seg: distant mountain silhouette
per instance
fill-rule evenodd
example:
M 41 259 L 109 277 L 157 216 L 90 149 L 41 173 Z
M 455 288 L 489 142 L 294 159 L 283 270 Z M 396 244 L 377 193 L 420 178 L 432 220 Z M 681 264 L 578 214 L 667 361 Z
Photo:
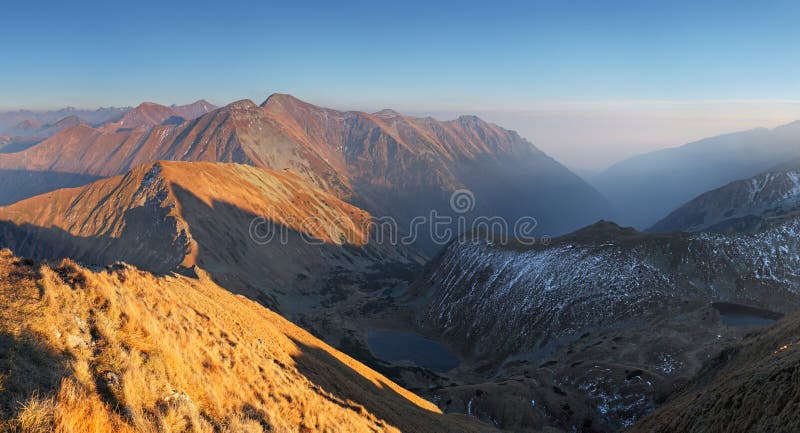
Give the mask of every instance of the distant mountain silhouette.
M 721 187 L 702 194 L 672 212 L 653 226 L 649 231 L 704 231 L 727 232 L 750 232 L 759 230 L 800 213 L 800 160 L 790 163 L 786 163 L 769 171 L 747 179 L 735 181 Z
M 75 116 L 80 118 L 93 125 L 98 125 L 119 117 L 132 108 L 130 107 L 116 107 L 100 108 L 95 110 L 79 109 L 71 107 L 60 109 L 39 111 L 23 110 L 0 112 L 0 134 L 9 135 L 13 135 L 9 129 L 24 122 L 28 122 L 40 125 L 53 124 L 67 117 Z
M 110 133 L 122 131 L 129 131 L 137 129 L 148 129 L 155 126 L 162 125 L 176 125 L 188 120 L 193 119 L 216 109 L 217 107 L 203 100 L 188 105 L 178 106 L 174 105 L 170 107 L 150 102 L 146 102 L 141 104 L 135 108 L 126 112 L 118 119 L 114 121 L 106 123 L 99 127 L 101 131 Z
M 205 100 L 201 99 L 193 103 L 184 105 L 171 105 L 170 108 L 179 116 L 186 119 L 193 119 L 212 111 L 218 108 L 218 107 Z
M 720 187 L 732 181 L 753 176 L 786 161 L 800 157 L 800 122 L 796 122 L 772 129 L 757 129 L 709 138 L 674 148 L 666 149 L 634 157 L 616 164 L 592 179 L 592 183 L 615 205 L 619 214 L 618 222 L 642 229 L 649 227 L 675 209 L 703 192 Z

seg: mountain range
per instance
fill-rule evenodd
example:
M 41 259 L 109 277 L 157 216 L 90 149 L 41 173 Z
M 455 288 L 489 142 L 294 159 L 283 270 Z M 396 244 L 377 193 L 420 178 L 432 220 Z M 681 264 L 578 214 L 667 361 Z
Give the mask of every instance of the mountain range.
M 52 124 L 57 122 L 62 119 L 73 116 L 78 117 L 91 124 L 101 124 L 119 117 L 133 107 L 108 107 L 91 110 L 68 107 L 63 109 L 53 110 L 43 110 L 39 111 L 25 110 L 10 111 L 0 112 L 0 134 L 8 134 L 9 129 L 21 124 L 38 125 Z
M 83 136 L 65 131 L 77 131 L 93 130 L 92 124 L 103 130 L 113 130 L 120 128 L 119 122 L 127 123 L 131 127 L 142 128 L 159 124 L 168 120 L 174 123 L 185 120 L 181 115 L 191 118 L 217 108 L 208 102 L 201 100 L 194 103 L 181 106 L 163 107 L 156 104 L 145 103 L 136 109 L 99 109 L 95 111 L 79 110 L 70 108 L 51 112 L 37 112 L 23 111 L 7 113 L 0 113 L 0 120 L 14 119 L 18 116 L 30 116 L 10 128 L 6 128 L 5 135 L 0 135 L 0 159 L 6 155 L 17 155 L 22 158 L 36 158 L 35 154 L 41 152 L 35 149 L 26 154 L 32 148 L 51 137 L 56 136 L 47 146 L 56 146 L 49 151 L 54 158 L 80 158 L 68 152 L 76 151 L 68 146 L 76 140 L 82 140 Z M 22 169 L 0 169 L 0 181 L 8 186 L 0 192 L 0 205 L 10 203 L 59 188 L 77 186 L 96 180 L 99 176 L 73 172 L 45 171 Z M 94 157 L 102 159 L 108 149 L 100 148 Z M 29 163 L 35 167 L 35 162 L 27 161 L 12 166 L 24 167 Z M 58 119 L 48 123 L 43 123 L 37 119 Z M 58 147 L 62 145 L 64 145 L 65 156 Z M 166 117 L 160 120 L 160 116 L 167 112 Z M 147 112 L 157 110 L 158 114 Z
M 134 108 L 0 113 L 0 249 L 0 293 L 0 432 L 76 431 L 231 432 L 292 431 L 503 431 L 528 432 L 703 431 L 754 426 L 775 431 L 796 422 L 793 335 L 800 298 L 800 198 L 800 123 L 720 136 L 622 161 L 587 183 L 518 134 L 470 115 L 446 121 L 404 115 L 388 109 L 372 113 L 322 108 L 286 94 L 273 94 L 260 105 L 245 99 L 218 108 L 204 100 L 186 105 L 141 104 Z M 508 225 L 533 216 L 536 236 L 515 238 Z M 450 216 L 451 239 L 436 239 L 428 222 Z M 758 404 L 769 392 L 764 383 L 776 383 L 782 404 Z
M 722 187 L 704 193 L 675 210 L 653 226 L 650 231 L 704 231 L 729 232 L 756 231 L 763 227 L 794 215 L 800 208 L 800 162 L 783 164 L 779 167 L 753 177 L 732 182 Z
M 153 272 L 187 272 L 198 267 L 207 271 L 230 290 L 253 297 L 274 308 L 304 303 L 295 298 L 302 294 L 307 305 L 315 292 L 324 299 L 325 283 L 337 274 L 376 271 L 385 263 L 413 265 L 418 259 L 415 254 L 392 246 L 370 242 L 372 226 L 369 213 L 344 202 L 290 171 L 268 171 L 252 166 L 227 163 L 192 163 L 164 161 L 137 166 L 127 174 L 100 180 L 86 186 L 59 190 L 19 202 L 0 209 L 0 242 L 23 256 L 49 259 L 72 258 L 83 263 L 107 265 L 122 261 Z
M 39 122 L 28 120 L 21 122 L 7 131 L 8 135 L 2 135 L 2 144 L 0 144 L 0 153 L 13 153 L 21 151 L 65 129 L 81 124 L 86 122 L 82 119 L 73 115 L 61 119 L 54 123 L 42 125 Z
M 617 213 L 615 220 L 621 224 L 643 229 L 650 227 L 670 212 L 702 193 L 725 185 L 733 181 L 748 178 L 800 157 L 800 121 L 770 129 L 762 128 L 712 137 L 678 147 L 665 149 L 641 155 L 619 162 L 591 179 L 591 183 L 615 206 Z
M 553 240 L 550 245 L 504 246 L 477 239 L 464 242 L 454 241 L 429 269 L 420 287 L 428 303 L 422 317 L 422 326 L 432 329 L 470 349 L 470 357 L 506 356 L 515 352 L 535 349 L 555 339 L 587 329 L 611 325 L 677 307 L 689 300 L 739 303 L 786 313 L 800 307 L 800 279 L 796 237 L 800 227 L 800 220 L 792 219 L 755 235 L 672 234 L 668 235 L 646 234 L 605 221 Z
M 474 216 L 485 215 L 502 217 L 512 221 L 524 216 L 534 216 L 542 233 L 558 233 L 590 223 L 610 211 L 607 203 L 595 190 L 563 166 L 514 133 L 471 116 L 443 122 L 428 118 L 411 118 L 386 109 L 378 113 L 344 112 L 314 106 L 287 95 L 275 94 L 259 106 L 249 101 L 238 101 L 189 121 L 179 121 L 172 108 L 146 103 L 128 112 L 118 120 L 98 127 L 79 125 L 62 131 L 23 151 L 0 155 L 0 177 L 19 177 L 21 173 L 35 172 L 48 179 L 51 189 L 124 173 L 137 165 L 158 160 L 235 162 L 273 170 L 291 169 L 318 186 L 379 217 L 393 217 L 406 232 L 414 217 L 429 215 L 431 210 L 452 215 L 449 199 L 452 191 L 467 188 L 476 196 Z M 43 192 L 43 185 L 22 185 L 0 196 L 0 202 L 8 203 Z M 439 248 L 423 234 L 420 238 L 420 245 L 432 253 Z
M 566 431 L 745 431 L 760 430 L 791 431 L 799 420 L 792 414 L 797 388 L 788 382 L 797 365 L 792 344 L 800 291 L 798 275 L 797 159 L 759 163 L 772 164 L 754 175 L 702 193 L 668 215 L 645 233 L 604 221 L 560 237 L 529 242 L 498 243 L 493 233 L 475 233 L 453 242 L 427 265 L 425 272 L 411 287 L 422 307 L 416 310 L 418 331 L 445 342 L 463 357 L 462 365 L 449 375 L 451 383 L 430 392 L 445 411 L 466 404 L 472 414 L 510 431 L 534 431 L 556 425 Z M 782 400 L 777 404 L 755 403 L 771 393 L 762 378 L 769 376 Z M 785 314 L 790 317 L 759 333 L 751 329 L 768 325 Z
M 535 431 L 548 425 L 559 425 L 567 431 L 582 423 L 596 431 L 617 431 L 630 427 L 693 374 L 727 342 L 741 337 L 735 322 L 725 322 L 729 316 L 766 323 L 800 308 L 800 282 L 797 235 L 800 230 L 800 219 L 789 218 L 756 232 L 728 234 L 674 232 L 666 234 L 644 233 L 604 221 L 566 235 L 533 245 L 518 243 L 500 244 L 485 234 L 475 234 L 453 242 L 433 260 L 412 287 L 419 305 L 416 322 L 421 333 L 445 342 L 463 358 L 462 364 L 450 379 L 456 385 L 439 388 L 434 393 L 444 401 L 469 403 L 473 412 L 510 431 Z M 510 401 L 537 401 L 543 412 L 521 417 L 522 404 L 509 408 Z

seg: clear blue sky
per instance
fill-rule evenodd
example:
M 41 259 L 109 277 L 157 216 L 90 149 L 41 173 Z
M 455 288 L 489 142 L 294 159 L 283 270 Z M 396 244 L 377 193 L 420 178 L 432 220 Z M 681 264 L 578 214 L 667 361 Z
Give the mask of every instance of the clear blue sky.
M 800 7 L 797 1 L 763 2 L 634 1 L 613 2 L 552 0 L 540 2 L 417 2 L 413 1 L 325 2 L 290 5 L 285 2 L 230 1 L 156 2 L 146 1 L 4 2 L 0 7 L 0 109 L 135 104 L 143 100 L 170 103 L 206 98 L 219 104 L 246 97 L 259 101 L 274 91 L 287 92 L 319 104 L 343 107 L 378 108 L 386 106 L 409 110 L 510 109 L 546 102 L 644 100 L 800 100 Z
M 315 104 L 339 108 L 374 110 L 389 107 L 405 112 L 445 117 L 473 112 L 521 133 L 539 147 L 572 167 L 590 172 L 637 153 L 683 143 L 716 134 L 760 126 L 774 126 L 800 117 L 800 2 L 670 1 L 577 1 L 563 0 L 504 2 L 334 1 L 291 5 L 286 2 L 252 1 L 128 1 L 10 1 L 0 4 L 0 109 L 116 106 L 135 105 L 142 101 L 184 103 L 203 98 L 220 105 L 245 98 L 260 102 L 273 92 L 288 92 Z

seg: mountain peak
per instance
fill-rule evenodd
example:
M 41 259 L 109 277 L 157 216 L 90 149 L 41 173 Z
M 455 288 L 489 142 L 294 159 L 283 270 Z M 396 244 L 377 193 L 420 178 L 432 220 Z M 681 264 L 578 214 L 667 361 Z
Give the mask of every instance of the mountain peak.
M 783 125 L 781 125 L 774 128 L 773 127 L 773 131 L 789 131 L 797 129 L 800 129 L 800 120 L 797 120 Z
M 188 105 L 175 107 L 175 108 L 190 107 L 201 107 L 207 109 L 207 111 L 210 111 L 216 108 L 216 105 L 215 105 L 204 99 L 200 99 Z
M 475 115 L 460 115 L 456 120 L 461 123 L 464 124 L 472 124 L 485 123 L 482 119 Z
M 288 94 L 275 93 L 269 96 L 260 106 L 268 111 L 278 112 L 283 111 L 293 112 L 295 113 L 302 112 L 320 112 L 324 111 L 331 112 L 338 112 L 338 111 L 321 107 L 307 102 Z
M 157 103 L 151 102 L 142 102 L 132 110 L 122 116 L 134 115 L 137 113 L 151 114 L 160 113 L 170 114 L 174 115 L 175 113 L 171 108 Z
M 223 226 L 226 218 L 242 219 L 242 223 L 226 234 L 230 238 L 238 238 L 241 245 L 247 245 L 247 225 L 256 217 L 268 218 L 271 223 L 336 248 L 345 245 L 364 247 L 369 239 L 371 214 L 338 199 L 291 172 L 266 170 L 243 164 L 169 161 L 155 161 L 135 167 L 126 174 L 100 180 L 82 187 L 62 189 L 21 201 L 3 208 L 1 220 L 21 227 L 30 226 L 47 227 L 55 230 L 37 230 L 46 238 L 42 242 L 54 241 L 50 235 L 59 230 L 77 239 L 91 237 L 99 243 L 82 247 L 66 238 L 60 247 L 52 247 L 49 258 L 57 258 L 64 248 L 78 248 L 69 255 L 94 263 L 111 263 L 122 260 L 155 272 L 168 272 L 178 266 L 190 266 L 196 264 L 198 248 L 205 252 L 213 251 L 220 242 L 208 233 Z M 23 252 L 34 254 L 20 243 Z M 114 246 L 106 249 L 105 241 Z M 140 208 L 140 213 L 128 211 Z M 220 219 L 206 226 L 215 218 Z
M 176 108 L 192 106 L 201 106 L 203 105 L 208 106 L 212 106 L 214 105 L 204 99 L 200 99 L 191 103 L 182 105 L 177 104 L 173 104 L 169 107 L 174 109 Z
M 231 103 L 223 108 L 237 110 L 245 110 L 259 107 L 252 100 L 248 99 L 243 99 Z
M 389 118 L 403 117 L 404 116 L 400 113 L 392 109 L 383 109 L 373 114 L 374 115 L 378 117 Z
M 105 124 L 102 129 L 110 132 L 146 128 L 167 123 L 172 124 L 176 124 L 186 120 L 171 108 L 154 102 L 143 102 L 133 109 L 122 115 L 117 121 Z
M 35 120 L 27 119 L 17 123 L 14 127 L 14 129 L 25 130 L 32 130 L 41 128 L 42 124 Z
M 176 113 L 182 117 L 188 120 L 194 119 L 217 109 L 217 106 L 203 99 L 201 99 L 192 103 L 184 105 L 177 105 L 173 104 L 170 108 Z
M 85 124 L 86 122 L 81 118 L 76 115 L 70 115 L 59 120 L 51 125 L 57 127 L 64 128 L 80 124 Z
M 631 239 L 637 239 L 643 235 L 632 227 L 624 227 L 612 221 L 604 220 L 600 220 L 597 222 L 556 239 L 558 241 L 584 243 L 592 243 Z
M 284 93 L 273 93 L 265 99 L 265 100 L 261 105 L 261 107 L 265 107 L 271 104 L 281 104 L 288 103 L 292 104 L 301 103 L 305 104 L 306 103 L 290 94 Z
M 42 123 L 34 119 L 27 119 L 22 121 L 21 121 L 14 126 L 9 128 L 5 131 L 8 135 L 13 136 L 29 136 L 34 135 L 40 131 L 43 127 Z

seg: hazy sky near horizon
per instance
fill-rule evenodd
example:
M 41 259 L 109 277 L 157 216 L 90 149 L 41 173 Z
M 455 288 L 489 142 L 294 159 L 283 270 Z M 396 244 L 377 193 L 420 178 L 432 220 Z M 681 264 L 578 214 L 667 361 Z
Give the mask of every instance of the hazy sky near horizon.
M 8 2 L 0 7 L 0 110 L 23 108 L 89 107 L 135 105 L 144 100 L 182 103 L 204 98 L 219 104 L 246 97 L 261 102 L 270 92 L 286 92 L 322 106 L 365 109 L 388 107 L 411 113 L 475 113 L 517 131 L 571 167 L 595 171 L 622 157 L 723 132 L 778 124 L 800 118 L 800 1 L 747 2 L 713 1 L 644 2 L 640 1 L 399 2 L 353 2 L 187 1 L 159 2 L 144 0 L 132 2 Z
M 547 104 L 522 110 L 473 110 L 471 114 L 477 114 L 482 118 L 518 132 L 538 147 L 582 176 L 589 177 L 626 158 L 654 150 L 682 145 L 709 137 L 761 127 L 771 128 L 800 120 L 800 101 L 632 101 L 630 102 Z M 468 111 L 414 112 L 442 119 L 451 119 Z

